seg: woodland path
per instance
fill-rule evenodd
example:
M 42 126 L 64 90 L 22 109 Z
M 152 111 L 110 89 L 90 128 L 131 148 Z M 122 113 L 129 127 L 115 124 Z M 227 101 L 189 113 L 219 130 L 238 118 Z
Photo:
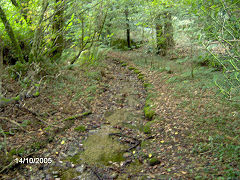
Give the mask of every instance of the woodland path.
M 2 176 L 3 179 L 11 179 L 14 177 L 25 179 L 94 179 L 184 179 L 192 179 L 196 173 L 201 174 L 204 166 L 208 166 L 212 161 L 202 162 L 197 154 L 193 153 L 194 145 L 191 141 L 191 135 L 193 127 L 191 117 L 186 117 L 181 109 L 176 109 L 176 104 L 180 103 L 171 96 L 171 89 L 165 86 L 160 75 L 143 68 L 139 68 L 145 79 L 154 86 L 151 91 L 158 95 L 153 97 L 153 104 L 155 108 L 156 114 L 151 121 L 146 118 L 143 111 L 147 98 L 150 94 L 146 88 L 144 88 L 146 82 L 140 80 L 134 71 L 129 68 L 134 66 L 127 55 L 130 52 L 111 52 L 105 60 L 106 66 L 101 71 L 102 78 L 99 80 L 98 89 L 99 93 L 91 104 L 85 104 L 86 108 L 91 110 L 91 113 L 85 117 L 72 119 L 67 129 L 56 133 L 51 142 L 30 157 L 38 157 L 51 158 L 53 163 L 47 164 L 30 164 L 18 165 L 14 170 L 9 173 Z M 79 114 L 81 107 L 74 106 L 72 114 Z M 127 66 L 122 64 L 127 61 Z M 68 96 L 68 94 L 63 94 L 63 96 Z M 63 111 L 65 107 L 59 109 Z M 81 104 L 84 102 L 77 102 Z
M 118 60 L 108 59 L 108 67 L 104 72 L 102 85 L 103 93 L 96 99 L 92 110 L 92 114 L 83 119 L 74 121 L 74 125 L 64 133 L 56 136 L 52 143 L 48 144 L 47 147 L 37 153 L 32 157 L 38 157 L 51 158 L 53 163 L 47 164 L 35 164 L 21 165 L 17 174 L 18 178 L 33 179 L 51 179 L 55 178 L 68 179 L 113 179 L 117 178 L 121 179 L 141 177 L 142 175 L 134 173 L 127 166 L 134 162 L 137 166 L 139 162 L 136 163 L 137 157 L 142 158 L 137 154 L 140 149 L 140 145 L 141 141 L 149 137 L 139 130 L 146 121 L 142 110 L 145 102 L 145 91 L 142 82 L 138 80 L 137 76 L 130 71 L 126 67 L 122 67 Z M 74 131 L 75 127 L 86 127 L 86 131 Z M 134 154 L 131 153 L 135 150 Z

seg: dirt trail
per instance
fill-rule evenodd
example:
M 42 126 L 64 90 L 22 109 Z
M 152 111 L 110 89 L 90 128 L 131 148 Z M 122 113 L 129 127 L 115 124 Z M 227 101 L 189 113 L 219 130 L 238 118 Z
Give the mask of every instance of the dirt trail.
M 24 179 L 91 179 L 188 179 L 192 179 L 197 174 L 205 173 L 204 166 L 208 166 L 211 161 L 207 162 L 203 162 L 197 153 L 193 153 L 194 145 L 191 141 L 191 135 L 193 127 L 191 117 L 186 117 L 181 109 L 176 109 L 176 104 L 181 103 L 172 97 L 171 91 L 164 81 L 161 73 L 149 71 L 148 68 L 131 69 L 134 65 L 129 57 L 130 52 L 111 52 L 105 60 L 106 67 L 101 70 L 101 80 L 98 81 L 98 91 L 100 92 L 90 104 L 83 104 L 93 113 L 86 117 L 73 120 L 70 128 L 63 132 L 56 135 L 52 142 L 32 156 L 33 158 L 40 157 L 52 159 L 52 163 L 20 165 L 15 172 L 14 176 Z M 143 113 L 144 107 L 150 99 L 156 113 L 153 119 L 150 121 L 145 118 Z M 75 106 L 74 111 L 70 114 L 77 114 L 84 110 Z M 136 74 L 137 71 L 144 75 L 144 83 Z M 151 90 L 143 87 L 150 82 L 153 86 Z M 123 65 L 122 61 L 127 62 L 128 65 Z M 82 104 L 85 102 L 78 102 L 77 103 Z M 68 96 L 67 93 L 62 96 Z
M 96 98 L 93 104 L 91 104 L 92 110 L 92 114 L 81 120 L 76 120 L 73 126 L 64 133 L 55 138 L 52 143 L 47 146 L 44 150 L 39 151 L 37 157 L 51 158 L 53 163 L 47 164 L 34 164 L 22 165 L 18 172 L 17 176 L 27 179 L 51 179 L 55 178 L 66 179 L 119 179 L 136 178 L 140 176 L 139 171 L 136 171 L 135 167 L 140 168 L 138 151 L 142 140 L 148 138 L 141 130 L 146 121 L 144 117 L 143 110 L 145 99 L 145 91 L 142 82 L 138 80 L 137 76 L 126 68 L 121 66 L 119 62 L 108 58 L 108 68 L 102 72 L 103 76 L 103 80 L 100 85 L 102 88 L 102 94 Z M 73 131 L 77 127 L 84 127 L 86 131 Z

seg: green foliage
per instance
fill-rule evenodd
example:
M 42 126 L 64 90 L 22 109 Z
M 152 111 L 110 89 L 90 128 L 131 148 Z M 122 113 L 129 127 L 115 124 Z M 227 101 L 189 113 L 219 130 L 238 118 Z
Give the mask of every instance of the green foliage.
M 25 149 L 24 148 L 21 148 L 17 149 L 12 149 L 9 153 L 11 156 L 16 155 L 17 155 L 21 156 L 25 154 Z
M 209 1 L 204 3 L 200 0 L 192 7 L 194 12 L 202 23 L 198 23 L 202 28 L 201 32 L 202 34 L 199 38 L 201 42 L 208 41 L 207 43 L 202 43 L 214 60 L 210 64 L 214 66 L 221 66 L 224 71 L 224 79 L 215 80 L 215 83 L 222 93 L 228 98 L 232 99 L 232 96 L 236 96 L 238 92 L 237 90 L 240 86 L 239 76 L 238 75 L 240 70 L 239 57 L 239 41 L 235 41 L 240 38 L 239 26 L 240 28 L 239 14 L 237 13 L 239 10 L 239 3 L 236 1 L 219 1 L 213 2 Z M 215 48 L 222 49 L 221 53 L 216 52 Z M 210 41 L 215 41 L 214 44 L 208 42 Z M 217 81 L 223 81 L 226 83 L 221 83 Z M 222 54 L 225 56 L 223 58 Z
M 35 97 L 39 96 L 41 94 L 39 93 L 41 92 L 37 91 L 32 95 Z
M 82 132 L 86 131 L 86 127 L 83 125 L 81 125 L 79 126 L 74 129 L 75 131 Z
M 110 43 L 111 46 L 117 49 L 124 50 L 129 50 L 127 42 L 125 39 L 112 39 Z M 141 44 L 141 42 L 138 42 L 131 39 L 130 42 L 132 47 L 135 48 L 140 48 Z
M 25 76 L 28 70 L 29 64 L 27 63 L 21 63 L 19 60 L 16 64 L 10 67 L 9 67 L 8 71 L 11 77 L 15 79 L 22 77 L 20 76 Z
M 75 64 L 82 65 L 80 66 L 85 65 L 98 65 L 99 63 L 111 49 L 107 47 L 101 45 L 99 46 L 96 45 L 94 46 L 89 50 L 82 51 L 79 57 L 75 63 Z
M 24 120 L 21 125 L 21 126 L 25 127 L 31 124 L 31 121 L 29 120 Z

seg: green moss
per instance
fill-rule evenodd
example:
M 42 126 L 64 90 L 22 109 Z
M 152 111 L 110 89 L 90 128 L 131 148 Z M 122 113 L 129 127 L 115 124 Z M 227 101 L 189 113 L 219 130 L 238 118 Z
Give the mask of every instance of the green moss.
M 14 149 L 16 148 L 12 149 L 9 153 L 11 156 L 14 155 L 24 155 L 25 151 L 25 149 L 24 148 Z
M 149 147 L 150 143 L 150 141 L 149 140 L 145 140 L 141 142 L 141 147 L 144 148 Z M 146 155 L 144 155 L 144 157 L 149 157 Z
M 155 112 L 156 111 L 152 110 L 151 106 L 145 106 L 144 109 L 144 113 L 145 117 L 149 120 L 151 120 L 155 114 Z
M 81 174 L 77 172 L 76 171 L 74 168 L 71 168 L 67 170 L 62 172 L 61 174 L 63 174 L 59 177 L 63 180 L 67 180 L 72 179 L 78 176 L 79 175 Z
M 134 160 L 128 167 L 127 170 L 128 174 L 136 174 L 140 173 L 142 169 L 142 165 L 138 160 Z M 127 177 L 126 179 L 128 179 Z
M 53 127 L 49 126 L 45 128 L 44 127 L 44 131 L 51 131 L 49 130 Z
M 137 69 L 136 70 L 135 68 L 134 73 L 139 74 L 141 73 L 141 71 Z
M 144 88 L 147 88 L 152 85 L 149 83 L 144 83 Z
M 80 159 L 81 153 L 79 153 L 75 155 L 67 159 L 74 164 L 80 164 L 81 162 L 81 157 Z
M 40 87 L 40 84 L 35 83 L 35 85 L 34 83 L 35 87 Z
M 148 93 L 146 98 L 147 100 L 154 99 L 156 97 L 156 93 L 151 93 L 153 92 L 149 93 Z
M 21 125 L 23 127 L 25 127 L 31 124 L 31 121 L 29 120 L 24 120 Z
M 124 161 L 123 154 L 123 152 L 116 152 L 114 155 L 113 153 L 110 157 L 108 154 L 104 153 L 99 156 L 99 162 L 101 162 L 105 165 L 108 165 L 109 161 L 116 162 L 120 162 Z
M 12 100 L 19 101 L 20 99 L 20 95 L 17 96 L 13 98 L 12 99 Z
M 37 151 L 43 147 L 44 146 L 44 142 L 36 142 L 31 145 L 31 149 L 35 150 L 36 151 Z
M 86 127 L 82 125 L 81 125 L 77 127 L 73 130 L 77 131 L 82 132 L 86 131 Z
M 156 157 L 154 157 L 149 160 L 149 164 L 150 166 L 154 166 L 161 163 L 160 162 Z
M 79 118 L 86 116 L 92 113 L 90 112 L 92 111 L 88 111 L 81 114 L 78 114 L 64 119 L 63 121 L 67 121 Z
M 109 129 L 107 127 L 98 131 L 98 133 L 92 135 L 88 137 L 88 138 L 84 143 L 84 147 L 85 151 L 81 154 L 81 158 L 83 161 L 88 163 L 102 166 L 103 165 L 108 165 L 109 161 L 115 162 L 119 162 L 124 161 L 123 155 L 123 151 L 126 147 L 113 139 L 107 134 L 115 132 L 115 130 Z
M 121 66 L 123 67 L 127 66 L 127 63 L 122 63 Z
M 125 39 L 112 38 L 110 44 L 111 46 L 116 48 L 118 49 L 125 50 L 129 50 L 127 42 Z M 131 39 L 130 41 L 132 48 L 139 48 L 142 43 L 141 41 L 134 41 Z
M 102 79 L 102 76 L 100 72 L 96 71 L 87 71 L 86 74 L 89 78 L 94 80 L 99 81 Z
M 147 180 L 148 178 L 148 176 L 147 175 L 143 175 L 141 178 L 141 180 Z
M 135 70 L 135 67 L 130 67 L 132 66 L 128 67 L 129 70 Z
M 150 126 L 152 125 L 146 124 L 143 128 L 143 132 L 146 134 L 150 134 L 151 133 L 151 129 Z
M 148 122 L 143 126 L 140 128 L 140 131 L 145 132 L 143 133 L 147 134 L 151 133 L 151 128 L 152 124 L 156 123 L 158 120 L 159 119 L 155 119 L 153 120 Z
M 0 101 L 6 102 L 6 103 L 12 100 L 13 99 L 1 98 Z
M 140 75 L 138 77 L 139 80 L 143 80 L 144 78 L 144 76 Z
M 148 98 L 145 103 L 145 106 L 151 106 L 152 102 L 153 101 L 149 98 Z
M 40 95 L 39 91 L 38 91 L 34 93 L 33 96 L 36 97 Z

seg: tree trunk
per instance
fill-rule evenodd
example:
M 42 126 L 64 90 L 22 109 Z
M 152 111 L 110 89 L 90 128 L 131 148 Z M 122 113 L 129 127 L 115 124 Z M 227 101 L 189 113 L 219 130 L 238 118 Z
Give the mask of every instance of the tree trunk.
M 1 7 L 0 5 L 0 17 L 4 25 L 8 35 L 12 42 L 12 44 L 16 52 L 17 57 L 19 61 L 24 62 L 24 59 L 22 51 L 18 42 L 16 38 L 15 37 L 13 30 L 8 20 L 7 19 L 6 15 L 2 8 Z
M 56 5 L 55 10 L 56 12 L 54 17 L 53 32 L 53 39 L 52 39 L 54 43 L 53 44 L 53 51 L 52 51 L 50 56 L 51 56 L 52 61 L 54 61 L 61 57 L 63 51 L 64 45 L 63 29 L 64 23 L 64 16 L 63 18 L 64 12 L 64 5 L 63 1 L 61 0 L 56 0 Z M 60 4 L 58 3 L 61 1 L 62 1 Z
M 129 17 L 128 19 L 129 12 L 127 6 L 125 10 L 126 24 L 126 32 L 127 40 L 128 48 L 131 49 L 130 34 L 130 30 Z
M 156 53 L 160 55 L 165 56 L 166 54 L 166 48 L 167 50 L 166 42 L 166 38 L 164 36 L 164 31 L 162 23 L 160 21 L 160 14 L 157 18 L 156 27 L 156 37 L 157 45 L 157 49 Z
M 43 1 L 42 5 L 42 9 L 41 14 L 39 18 L 37 26 L 38 28 L 35 29 L 33 43 L 31 51 L 29 57 L 29 61 L 31 62 L 40 60 L 39 59 L 40 54 L 39 47 L 40 45 L 42 41 L 41 42 L 42 37 L 41 39 L 42 27 L 42 23 L 44 16 L 45 11 L 46 11 L 48 6 L 48 2 L 47 1 Z
M 106 11 L 102 21 L 101 22 L 100 26 L 99 24 L 98 36 L 97 41 L 99 41 L 101 35 L 104 27 L 105 25 L 106 20 L 108 13 L 108 11 Z M 101 19 L 102 19 L 102 18 L 101 17 Z
M 165 15 L 164 19 L 165 17 L 164 31 L 164 35 L 166 38 L 166 43 L 167 49 L 168 49 L 174 46 L 175 42 L 174 44 L 173 33 L 173 28 L 172 21 L 172 17 L 170 12 L 167 12 L 163 14 Z

